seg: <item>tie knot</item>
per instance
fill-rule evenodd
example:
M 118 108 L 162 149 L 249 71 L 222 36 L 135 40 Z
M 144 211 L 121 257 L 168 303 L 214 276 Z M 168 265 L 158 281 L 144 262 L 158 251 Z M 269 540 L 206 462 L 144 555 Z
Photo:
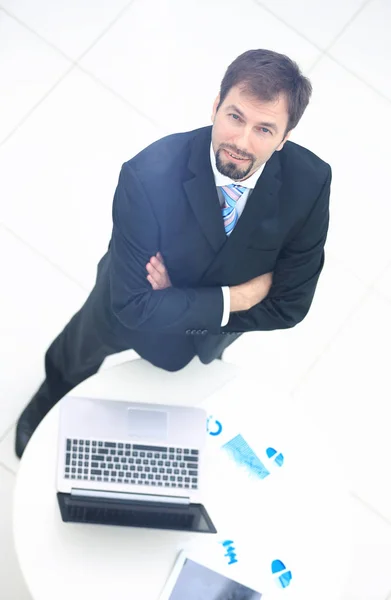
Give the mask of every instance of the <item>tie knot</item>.
M 224 193 L 228 197 L 235 202 L 237 202 L 247 188 L 236 184 L 232 184 L 225 186 L 221 186 Z

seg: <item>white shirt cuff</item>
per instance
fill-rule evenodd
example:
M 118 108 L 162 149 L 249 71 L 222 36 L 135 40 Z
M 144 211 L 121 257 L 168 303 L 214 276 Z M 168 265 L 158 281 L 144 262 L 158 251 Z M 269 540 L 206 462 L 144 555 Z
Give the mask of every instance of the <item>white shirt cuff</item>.
M 223 314 L 222 318 L 221 327 L 222 327 L 228 324 L 230 313 L 230 298 L 229 287 L 225 286 L 220 289 L 222 289 L 223 297 Z

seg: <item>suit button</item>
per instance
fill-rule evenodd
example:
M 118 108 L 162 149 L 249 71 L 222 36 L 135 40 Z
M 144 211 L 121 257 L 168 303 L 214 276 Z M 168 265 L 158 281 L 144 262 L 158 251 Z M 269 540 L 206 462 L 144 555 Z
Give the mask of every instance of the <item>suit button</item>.
M 206 335 L 208 332 L 208 330 L 204 329 L 205 330 L 201 330 L 201 335 Z
M 185 333 L 187 334 L 185 335 L 190 335 L 191 334 L 191 330 L 189 329 L 188 330 L 187 329 Z
M 197 334 L 197 330 L 193 329 L 192 331 L 191 329 L 191 334 L 193 335 Z

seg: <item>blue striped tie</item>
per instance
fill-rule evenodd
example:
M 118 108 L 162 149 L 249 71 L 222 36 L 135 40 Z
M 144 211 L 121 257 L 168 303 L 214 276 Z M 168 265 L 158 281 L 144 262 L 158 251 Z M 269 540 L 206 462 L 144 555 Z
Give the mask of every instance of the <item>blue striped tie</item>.
M 223 193 L 224 200 L 224 204 L 222 208 L 222 212 L 225 230 L 227 236 L 229 236 L 233 230 L 239 218 L 236 205 L 237 202 L 247 188 L 239 185 L 233 184 L 225 186 L 220 186 Z

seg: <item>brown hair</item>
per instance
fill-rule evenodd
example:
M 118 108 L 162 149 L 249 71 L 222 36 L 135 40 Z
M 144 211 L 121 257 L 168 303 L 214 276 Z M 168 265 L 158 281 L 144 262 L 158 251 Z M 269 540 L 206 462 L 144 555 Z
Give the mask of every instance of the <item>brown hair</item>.
M 311 81 L 302 74 L 297 64 L 285 55 L 273 51 L 261 49 L 247 51 L 235 59 L 228 67 L 221 83 L 218 109 L 233 86 L 239 85 L 249 94 L 265 102 L 275 101 L 282 92 L 286 97 L 288 106 L 288 124 L 284 136 L 298 124 L 309 102 L 312 91 Z

